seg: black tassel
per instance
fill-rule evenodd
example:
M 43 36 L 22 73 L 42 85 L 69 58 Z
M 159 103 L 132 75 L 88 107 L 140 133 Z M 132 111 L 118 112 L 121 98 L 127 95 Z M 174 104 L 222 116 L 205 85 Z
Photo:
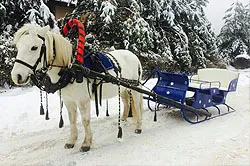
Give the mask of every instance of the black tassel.
M 49 120 L 49 113 L 47 109 L 46 114 L 46 115 L 45 119 L 48 120 Z
M 155 111 L 154 118 L 154 122 L 157 122 L 157 113 L 156 113 L 158 109 L 157 104 L 158 103 L 155 103 Z M 157 95 L 156 97 L 156 101 L 157 101 Z M 158 106 L 159 106 L 159 105 L 158 104 Z
M 59 128 L 62 128 L 64 126 L 64 122 L 61 114 L 59 125 Z
M 96 115 L 98 118 L 99 114 L 99 110 L 97 98 L 95 103 L 96 105 Z
M 156 112 L 158 111 L 155 110 L 154 118 L 154 122 L 157 122 L 157 116 Z
M 40 115 L 44 115 L 45 114 L 44 111 L 43 105 L 41 103 L 40 108 Z
M 102 105 L 102 84 L 103 86 L 102 82 L 100 85 L 99 83 L 99 89 L 100 87 L 99 92 L 99 103 L 101 107 Z
M 122 129 L 119 125 L 118 130 L 118 134 L 117 138 L 122 138 Z
M 133 117 L 132 112 L 132 105 L 130 105 L 128 117 Z
M 49 120 L 49 116 L 48 107 L 48 93 L 46 93 L 46 120 Z
M 40 115 L 44 115 L 44 111 L 43 104 L 42 105 L 43 101 L 42 96 L 42 91 L 40 89 Z
M 106 100 L 106 116 L 109 116 L 108 104 L 108 100 Z

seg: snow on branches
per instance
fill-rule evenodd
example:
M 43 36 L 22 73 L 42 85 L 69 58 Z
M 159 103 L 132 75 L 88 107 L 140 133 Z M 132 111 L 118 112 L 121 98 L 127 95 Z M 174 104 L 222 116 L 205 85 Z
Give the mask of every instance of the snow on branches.
M 101 17 L 102 17 L 104 22 L 106 23 L 104 24 L 108 24 L 112 23 L 112 21 L 111 17 L 115 14 L 115 10 L 118 8 L 112 4 L 110 3 L 112 2 L 105 0 L 107 1 L 103 1 L 101 5 L 101 8 L 102 12 L 100 16 Z

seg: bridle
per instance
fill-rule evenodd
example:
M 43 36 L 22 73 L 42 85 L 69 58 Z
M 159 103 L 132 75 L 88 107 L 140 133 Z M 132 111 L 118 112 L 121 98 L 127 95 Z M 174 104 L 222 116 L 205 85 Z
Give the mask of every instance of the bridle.
M 54 47 L 55 43 L 53 38 L 53 44 L 54 54 L 53 59 L 51 64 L 48 64 L 47 60 L 46 47 L 45 42 L 45 38 L 39 35 L 38 36 L 41 40 L 42 38 L 43 43 L 41 47 L 40 54 L 40 55 L 36 62 L 33 66 L 24 61 L 20 60 L 21 59 L 16 59 L 15 62 L 19 63 L 27 67 L 32 70 L 34 75 L 40 71 L 43 71 L 45 74 L 52 65 L 53 67 L 53 65 L 55 58 L 55 45 Z M 42 63 L 42 58 L 44 55 L 43 67 L 41 69 L 37 70 L 37 67 L 39 63 Z
M 39 57 L 33 66 L 22 60 L 18 59 L 15 60 L 15 62 L 19 63 L 27 67 L 33 71 L 33 72 L 30 76 L 30 77 L 32 81 L 40 90 L 45 91 L 48 93 L 53 93 L 60 89 L 61 89 L 67 85 L 68 85 L 68 83 L 72 82 L 72 74 L 71 70 L 67 67 L 63 66 L 54 65 L 54 63 L 56 56 L 55 44 L 55 40 L 53 38 L 53 57 L 51 62 L 49 63 L 48 63 L 46 50 L 45 39 L 45 38 L 39 35 L 38 36 L 41 40 L 42 38 L 43 43 L 41 47 L 40 53 Z M 52 67 L 57 67 L 61 68 L 60 72 L 57 74 L 61 77 L 60 78 L 57 83 L 52 83 L 50 78 L 47 73 L 48 71 L 52 69 Z M 37 67 L 39 63 L 43 63 L 41 64 L 43 65 L 41 69 L 37 69 Z M 42 60 L 43 57 L 43 62 Z

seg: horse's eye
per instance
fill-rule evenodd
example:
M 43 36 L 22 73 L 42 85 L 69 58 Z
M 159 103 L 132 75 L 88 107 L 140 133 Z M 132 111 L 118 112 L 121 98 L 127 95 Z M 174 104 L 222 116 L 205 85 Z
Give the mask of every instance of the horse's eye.
M 31 49 L 31 51 L 35 51 L 39 48 L 37 46 L 33 46 Z

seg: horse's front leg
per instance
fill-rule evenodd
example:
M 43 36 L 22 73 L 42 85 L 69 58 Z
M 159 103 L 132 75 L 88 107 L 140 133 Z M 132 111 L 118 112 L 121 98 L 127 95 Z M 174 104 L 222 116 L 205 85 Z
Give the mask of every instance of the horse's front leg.
M 83 125 L 85 130 L 85 137 L 83 143 L 82 142 L 82 147 L 80 149 L 81 152 L 85 152 L 89 151 L 92 144 L 92 134 L 90 124 L 90 117 L 91 119 L 90 112 L 90 100 L 86 102 L 79 102 L 78 106 L 81 114 L 82 122 Z
M 68 149 L 73 148 L 77 139 L 78 135 L 77 127 L 76 123 L 77 119 L 77 106 L 75 102 L 64 102 L 67 108 L 68 112 L 69 119 L 70 123 L 70 136 L 65 145 L 65 148 Z

